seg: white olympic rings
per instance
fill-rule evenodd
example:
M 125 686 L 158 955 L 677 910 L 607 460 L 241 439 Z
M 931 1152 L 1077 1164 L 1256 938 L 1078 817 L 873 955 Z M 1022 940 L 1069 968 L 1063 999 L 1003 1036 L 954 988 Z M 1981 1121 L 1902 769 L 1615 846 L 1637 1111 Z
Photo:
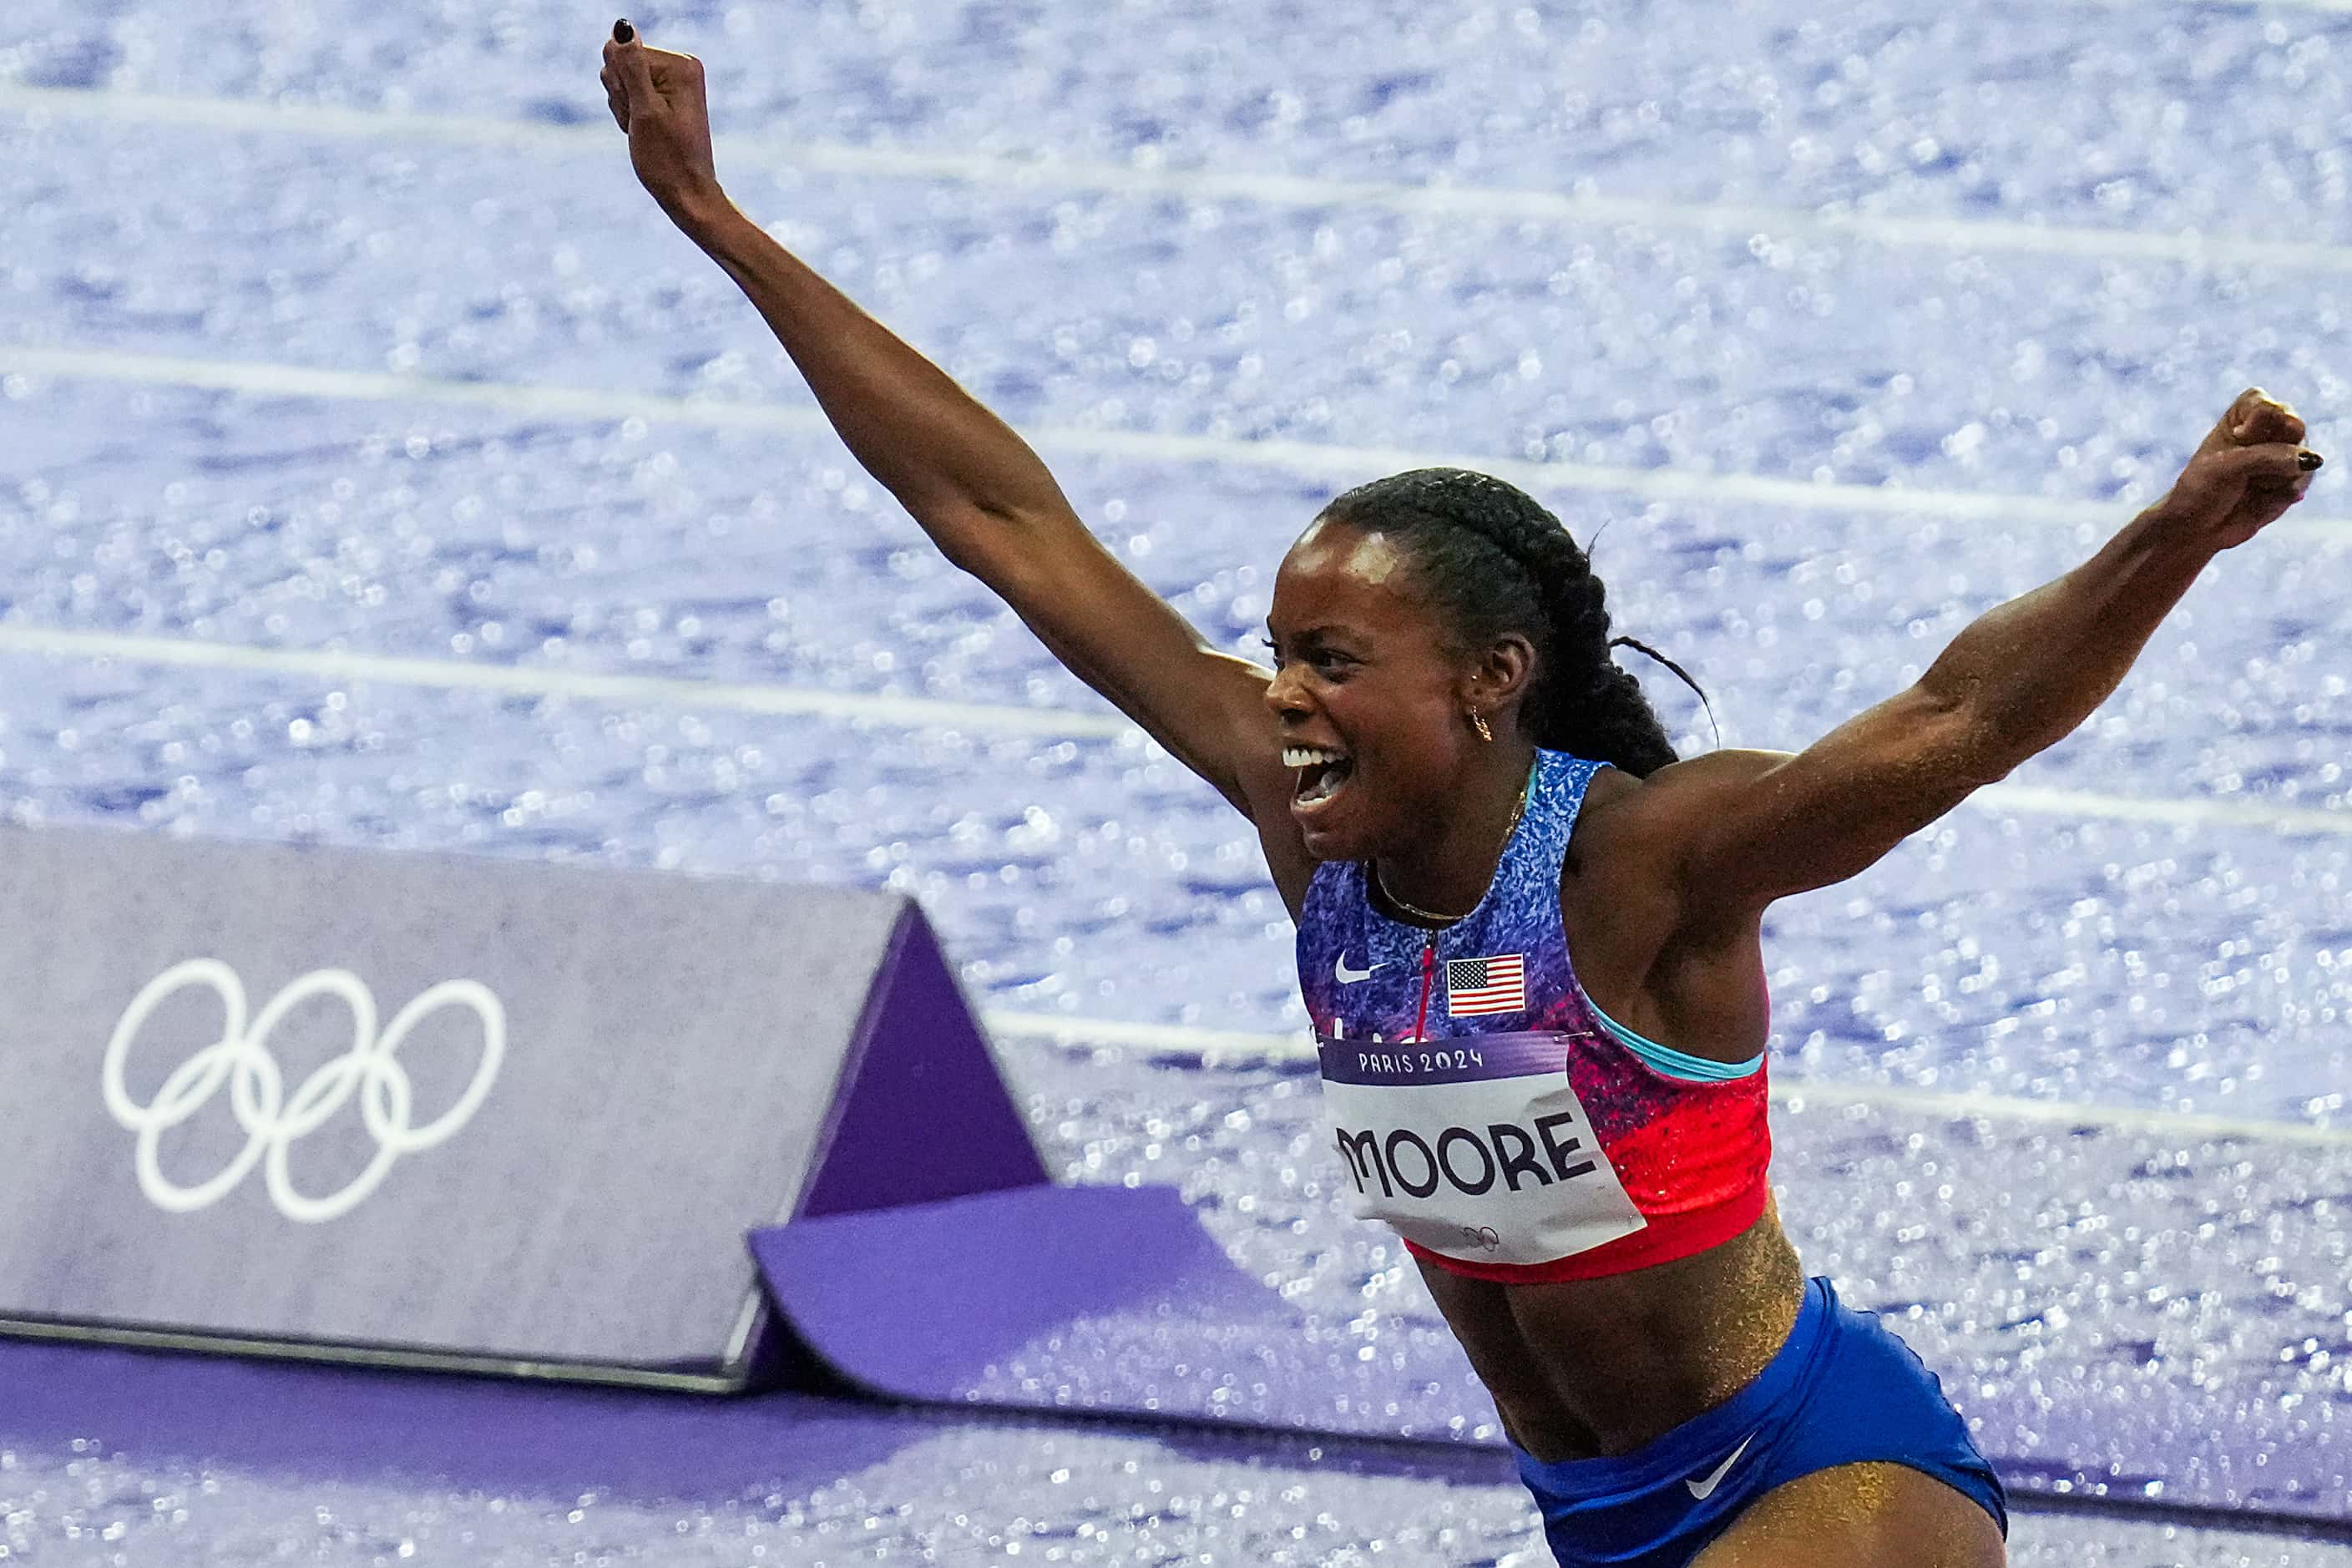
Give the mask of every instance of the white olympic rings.
M 497 1076 L 505 1051 L 506 1022 L 502 1003 L 486 985 L 469 979 L 443 982 L 417 995 L 379 1037 L 375 1000 L 364 983 L 345 969 L 320 969 L 290 982 L 249 1021 L 247 994 L 236 971 L 216 959 L 190 959 L 173 966 L 140 990 L 116 1025 L 103 1060 L 101 1081 L 106 1108 L 117 1122 L 138 1134 L 134 1162 L 141 1190 L 165 1211 L 185 1213 L 212 1205 L 262 1162 L 268 1196 L 288 1219 L 314 1224 L 344 1215 L 375 1189 L 400 1156 L 437 1145 L 460 1130 L 478 1110 Z M 448 1111 L 421 1128 L 411 1125 L 412 1084 L 394 1054 L 412 1029 L 429 1014 L 449 1006 L 470 1008 L 482 1025 L 482 1057 L 467 1089 Z M 188 986 L 209 986 L 222 1000 L 225 1016 L 220 1037 L 177 1066 L 145 1106 L 133 1101 L 124 1082 L 124 1065 L 133 1038 L 165 998 Z M 361 1120 L 378 1147 L 367 1165 L 343 1189 L 318 1198 L 296 1190 L 289 1171 L 289 1147 L 335 1115 L 359 1090 Z M 296 1005 L 318 994 L 340 997 L 353 1014 L 350 1050 L 320 1066 L 287 1097 L 281 1068 L 267 1046 L 271 1032 Z M 247 1137 L 244 1147 L 219 1173 L 192 1186 L 175 1184 L 160 1169 L 159 1146 L 163 1133 L 192 1119 L 227 1082 L 231 1110 Z

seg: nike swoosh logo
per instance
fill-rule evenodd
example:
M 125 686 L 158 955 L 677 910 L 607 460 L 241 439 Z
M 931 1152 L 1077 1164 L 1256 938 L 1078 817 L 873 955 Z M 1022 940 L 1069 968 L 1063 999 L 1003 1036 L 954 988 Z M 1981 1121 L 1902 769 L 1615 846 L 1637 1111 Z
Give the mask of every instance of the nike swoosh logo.
M 1339 955 L 1335 964 L 1335 976 L 1339 984 L 1346 984 L 1359 983 L 1367 979 L 1382 965 L 1372 965 L 1361 971 L 1350 971 L 1347 965 L 1344 951 Z
M 1751 1433 L 1716 1470 L 1702 1480 L 1686 1480 L 1685 1484 L 1694 1500 L 1704 1500 L 1712 1495 L 1729 1470 L 1739 1458 L 1752 1441 L 1755 1434 Z

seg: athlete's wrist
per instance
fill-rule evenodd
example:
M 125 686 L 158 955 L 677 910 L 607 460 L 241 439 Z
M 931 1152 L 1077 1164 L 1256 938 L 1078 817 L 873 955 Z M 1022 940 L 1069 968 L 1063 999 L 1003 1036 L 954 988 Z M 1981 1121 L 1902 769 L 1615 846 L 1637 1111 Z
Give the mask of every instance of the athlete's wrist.
M 2101 554 L 2125 562 L 2140 570 L 2191 580 L 2225 547 L 2207 531 L 2182 526 L 2179 519 L 2168 512 L 2161 502 L 2138 513 L 2110 542 Z
M 707 250 L 724 241 L 729 225 L 749 223 L 715 179 L 693 182 L 663 195 L 660 204 L 676 226 Z

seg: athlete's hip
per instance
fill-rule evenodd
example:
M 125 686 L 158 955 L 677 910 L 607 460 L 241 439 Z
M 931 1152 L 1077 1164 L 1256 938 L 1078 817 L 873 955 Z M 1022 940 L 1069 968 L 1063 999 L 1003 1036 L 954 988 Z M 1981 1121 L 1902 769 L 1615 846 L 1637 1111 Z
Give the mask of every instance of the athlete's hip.
M 1563 1461 L 1629 1453 L 1744 1394 L 1783 1352 L 1808 1289 L 1798 1259 L 1770 1206 L 1742 1234 L 1704 1253 L 1664 1265 L 1592 1279 L 1504 1286 L 1423 1266 L 1423 1273 L 1438 1304 L 1500 1408 L 1517 1446 L 1548 1460 Z
M 1873 1314 L 1843 1307 L 1825 1278 L 1809 1280 L 1796 1321 L 1766 1368 L 1738 1393 L 1629 1452 L 1549 1464 L 1520 1451 L 1519 1472 L 1541 1509 L 1554 1554 L 1570 1568 L 1603 1563 L 1627 1568 L 1677 1568 L 1765 1492 L 1808 1474 L 1854 1463 L 1892 1462 L 1922 1471 L 1975 1500 L 2006 1528 L 2001 1484 L 1972 1443 L 1933 1373 Z

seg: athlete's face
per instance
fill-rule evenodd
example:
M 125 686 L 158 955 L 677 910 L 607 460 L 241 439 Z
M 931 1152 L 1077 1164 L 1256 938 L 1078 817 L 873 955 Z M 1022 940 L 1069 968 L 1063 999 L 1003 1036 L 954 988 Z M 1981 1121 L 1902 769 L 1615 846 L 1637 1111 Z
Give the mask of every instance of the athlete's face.
M 1414 575 L 1407 559 L 1381 534 L 1321 518 L 1292 547 L 1277 574 L 1268 626 L 1276 669 L 1266 700 L 1279 718 L 1286 762 L 1296 769 L 1291 811 L 1309 853 L 1321 859 L 1360 859 L 1401 853 L 1441 823 L 1467 746 L 1476 743 L 1464 718 L 1467 662 L 1450 654 L 1445 629 L 1413 594 Z

